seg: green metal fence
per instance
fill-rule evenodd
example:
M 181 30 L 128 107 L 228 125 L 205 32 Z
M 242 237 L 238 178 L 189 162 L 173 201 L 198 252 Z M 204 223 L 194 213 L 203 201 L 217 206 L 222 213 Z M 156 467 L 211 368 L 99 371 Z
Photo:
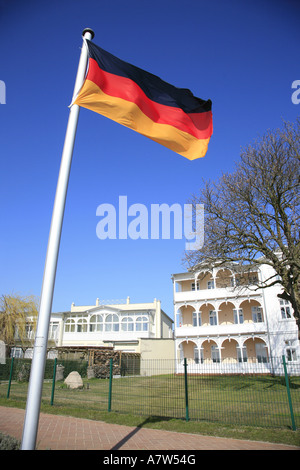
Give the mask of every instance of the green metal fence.
M 204 364 L 196 364 L 186 359 L 178 363 L 172 360 L 149 360 L 133 361 L 127 368 L 126 375 L 113 376 L 113 367 L 109 367 L 110 375 L 108 379 L 86 379 L 87 363 L 78 361 L 64 361 L 66 377 L 70 370 L 77 370 L 84 379 L 84 389 L 70 391 L 62 381 L 55 382 L 56 361 L 47 361 L 42 401 L 53 406 L 67 406 L 75 409 L 79 407 L 88 411 L 91 417 L 95 411 L 108 411 L 147 416 L 213 422 L 224 424 L 234 424 L 269 427 L 282 427 L 295 429 L 300 427 L 300 363 L 287 361 L 283 358 L 272 358 L 272 363 L 256 363 L 254 371 L 253 363 L 231 364 L 218 363 Z M 10 400 L 26 401 L 28 382 L 17 382 L 17 372 L 24 363 L 30 364 L 18 359 L 13 362 L 9 359 L 6 365 L 0 365 L 0 397 Z

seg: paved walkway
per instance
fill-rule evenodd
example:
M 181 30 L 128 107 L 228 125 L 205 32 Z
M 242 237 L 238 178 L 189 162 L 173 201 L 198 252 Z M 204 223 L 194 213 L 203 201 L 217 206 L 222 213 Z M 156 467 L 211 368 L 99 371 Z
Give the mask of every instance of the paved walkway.
M 173 432 L 143 428 L 131 427 L 90 420 L 64 416 L 60 416 L 41 413 L 39 423 L 36 450 L 169 450 L 178 451 L 183 450 L 187 451 L 206 450 L 300 450 L 300 445 L 299 447 L 276 444 L 206 436 Z M 0 431 L 21 440 L 22 435 L 25 410 L 0 406 Z

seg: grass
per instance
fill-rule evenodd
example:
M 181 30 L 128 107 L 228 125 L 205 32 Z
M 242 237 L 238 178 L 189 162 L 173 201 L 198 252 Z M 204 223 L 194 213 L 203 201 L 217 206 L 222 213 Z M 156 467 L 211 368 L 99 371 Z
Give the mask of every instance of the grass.
M 127 377 L 113 380 L 112 411 L 107 412 L 109 380 L 84 379 L 85 386 L 84 390 L 68 390 L 61 381 L 56 384 L 53 407 L 50 403 L 52 382 L 44 382 L 41 411 L 47 413 L 73 416 L 131 426 L 144 427 L 197 434 L 281 443 L 300 446 L 300 430 L 292 431 L 285 384 L 282 378 L 268 376 L 262 377 L 240 376 L 222 377 L 218 376 L 204 377 L 189 377 L 189 421 L 185 421 L 185 394 L 183 377 L 166 375 L 147 377 Z M 1 383 L 0 388 L 0 405 L 25 408 L 27 389 L 27 383 L 12 383 L 10 397 L 6 400 L 7 384 Z M 300 377 L 293 377 L 291 381 L 291 390 L 296 423 L 300 423 Z

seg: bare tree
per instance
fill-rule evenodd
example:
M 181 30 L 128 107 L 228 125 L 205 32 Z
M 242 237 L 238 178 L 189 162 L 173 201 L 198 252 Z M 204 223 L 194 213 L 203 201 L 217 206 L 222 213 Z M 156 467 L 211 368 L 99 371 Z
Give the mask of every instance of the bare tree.
M 222 263 L 235 262 L 249 270 L 253 265 L 270 264 L 277 273 L 258 287 L 267 287 L 278 283 L 284 288 L 280 297 L 291 302 L 298 327 L 300 327 L 300 245 L 299 241 L 300 223 L 300 119 L 293 123 L 284 123 L 283 128 L 268 132 L 261 138 L 241 151 L 240 161 L 236 165 L 235 171 L 230 174 L 223 174 L 219 180 L 205 182 L 198 195 L 193 196 L 192 203 L 196 209 L 196 204 L 204 204 L 205 218 L 204 232 L 205 236 L 203 248 L 198 251 L 185 252 L 185 262 L 191 270 L 201 263 L 208 266 L 217 260 Z

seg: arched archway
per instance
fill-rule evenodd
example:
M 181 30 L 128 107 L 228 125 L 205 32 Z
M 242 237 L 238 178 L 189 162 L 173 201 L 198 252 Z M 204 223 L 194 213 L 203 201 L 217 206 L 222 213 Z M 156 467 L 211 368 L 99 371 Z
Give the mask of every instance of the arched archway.
M 214 340 L 205 340 L 202 344 L 201 351 L 202 349 L 202 356 L 204 364 L 206 362 L 219 363 L 221 359 L 220 350 L 217 344 Z
M 243 316 L 245 324 L 246 323 L 260 323 L 264 322 L 264 317 L 262 305 L 257 300 L 249 299 L 250 300 L 246 300 L 242 301 L 239 307 L 243 312 Z
M 234 279 L 233 272 L 228 268 L 224 267 L 218 269 L 216 275 L 216 288 L 222 288 L 233 287 L 234 283 Z
M 197 356 L 197 354 L 194 349 L 198 349 L 197 345 L 194 341 L 190 340 L 183 340 L 178 346 L 179 352 L 178 357 L 182 362 L 185 357 L 189 363 L 194 363 Z
M 206 271 L 202 271 L 197 274 L 196 278 L 197 286 L 200 289 L 198 290 L 214 289 L 215 287 L 215 282 L 211 271 L 207 270 Z
M 235 322 L 235 316 L 234 312 L 236 311 L 235 305 L 231 302 L 222 302 L 219 307 L 218 315 L 219 319 L 219 325 L 232 324 L 236 323 Z
M 239 362 L 239 350 L 240 350 L 238 342 L 234 339 L 228 339 L 224 340 L 221 347 L 222 351 L 222 362 L 227 363 L 235 363 Z
M 215 307 L 212 303 L 203 303 L 199 309 L 201 313 L 201 318 L 202 326 L 210 326 L 217 325 L 218 323 L 217 311 Z
M 268 352 L 268 348 L 266 342 L 261 338 L 253 336 L 253 337 L 249 338 L 245 340 L 243 346 L 246 350 L 248 361 L 249 362 L 267 363 L 269 361 Z
M 191 305 L 187 304 L 182 306 L 177 310 L 177 327 L 188 327 L 195 326 L 194 323 L 194 313 L 196 312 L 195 308 Z

